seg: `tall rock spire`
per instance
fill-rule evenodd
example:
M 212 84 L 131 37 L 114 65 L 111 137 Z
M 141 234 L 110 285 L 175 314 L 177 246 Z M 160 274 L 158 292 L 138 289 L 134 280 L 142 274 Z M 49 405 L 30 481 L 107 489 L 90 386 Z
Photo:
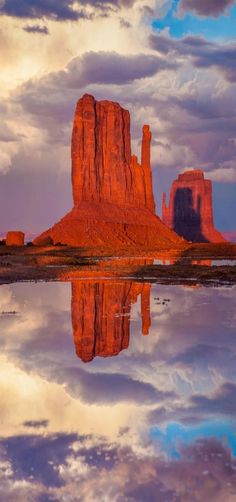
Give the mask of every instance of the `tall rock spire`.
M 72 146 L 71 150 L 72 158 L 72 181 L 74 205 L 76 208 L 79 202 L 83 201 L 102 202 L 106 202 L 120 204 L 129 204 L 132 191 L 132 174 L 130 169 L 131 157 L 130 124 L 130 116 L 128 111 L 123 109 L 118 103 L 103 101 L 99 102 L 95 100 L 93 96 L 85 95 L 78 101 L 75 113 L 72 136 Z
M 141 164 L 143 169 L 144 175 L 144 179 L 145 197 L 146 207 L 151 211 L 155 213 L 155 205 L 152 186 L 151 160 L 150 155 L 151 157 L 151 140 L 152 136 L 149 125 L 144 125 L 143 128 L 142 146 L 141 157 Z
M 151 285 L 147 283 L 144 283 L 143 286 L 141 294 L 141 307 L 142 327 L 142 334 L 144 335 L 148 335 L 151 324 L 150 305 L 151 289 Z
M 129 112 L 123 108 L 117 103 L 109 101 L 96 101 L 93 96 L 85 94 L 78 102 L 76 107 L 73 126 L 71 151 L 72 165 L 72 175 L 73 209 L 56 224 L 34 240 L 34 244 L 43 245 L 59 243 L 74 246 L 79 246 L 94 249 L 98 252 L 106 250 L 127 254 L 127 249 L 132 255 L 140 251 L 168 249 L 175 247 L 184 247 L 185 243 L 173 232 L 166 227 L 155 214 L 155 206 L 152 185 L 150 158 L 151 133 L 148 125 L 143 126 L 143 133 L 141 159 L 140 165 L 136 157 L 131 155 L 130 120 Z
M 72 181 L 74 208 L 83 201 L 115 203 L 121 205 L 136 205 L 145 207 L 155 214 L 155 206 L 152 185 L 151 165 L 150 161 L 151 133 L 148 125 L 144 125 L 143 130 L 141 157 L 141 167 L 135 157 L 131 160 L 130 116 L 128 111 L 124 109 L 117 103 L 106 101 L 97 102 L 93 96 L 85 95 L 78 101 L 75 113 L 73 126 L 71 155 L 72 159 Z

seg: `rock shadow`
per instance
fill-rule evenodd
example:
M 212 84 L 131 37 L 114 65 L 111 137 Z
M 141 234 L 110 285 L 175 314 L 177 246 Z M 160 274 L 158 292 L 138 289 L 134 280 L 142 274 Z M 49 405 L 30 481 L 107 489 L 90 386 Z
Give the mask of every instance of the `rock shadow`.
M 181 236 L 187 240 L 193 242 L 198 242 L 205 243 L 209 242 L 203 234 L 202 231 L 201 206 L 201 198 L 198 194 L 196 207 L 194 207 L 193 194 L 192 189 L 188 188 L 177 188 L 174 199 L 174 230 L 177 234 Z

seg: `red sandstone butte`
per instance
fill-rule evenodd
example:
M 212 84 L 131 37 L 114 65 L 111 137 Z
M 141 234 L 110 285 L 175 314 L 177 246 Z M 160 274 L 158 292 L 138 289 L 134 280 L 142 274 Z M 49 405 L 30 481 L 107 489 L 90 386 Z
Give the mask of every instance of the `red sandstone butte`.
M 118 355 L 121 351 L 127 349 L 129 345 L 131 305 L 137 301 L 139 295 L 141 295 L 142 325 L 142 331 L 144 335 L 148 335 L 150 324 L 150 284 L 145 284 L 126 281 L 106 281 L 93 280 L 89 281 L 72 281 L 72 292 L 71 309 L 73 333 L 76 355 L 84 362 L 90 362 L 95 356 L 106 357 L 110 357 Z
M 116 251 L 127 250 L 132 251 L 152 249 L 165 249 L 184 246 L 184 241 L 172 231 L 165 226 L 155 214 L 155 206 L 152 185 L 152 179 L 150 159 L 151 132 L 148 125 L 143 126 L 143 133 L 141 157 L 140 165 L 136 156 L 131 156 L 130 119 L 129 112 L 116 103 L 108 101 L 96 101 L 94 97 L 86 94 L 77 103 L 73 125 L 71 154 L 72 160 L 72 183 L 74 207 L 69 213 L 51 228 L 35 239 L 34 244 L 39 245 L 55 244 L 60 243 L 73 246 L 81 246 L 91 248 L 104 248 Z
M 6 236 L 6 245 L 9 246 L 24 246 L 24 241 L 25 235 L 23 232 L 19 231 L 9 231 Z
M 169 207 L 166 203 L 166 193 L 163 194 L 162 219 L 165 224 L 187 240 L 194 242 L 210 242 L 214 243 L 225 242 L 223 236 L 214 228 L 212 197 L 212 185 L 211 181 L 204 178 L 204 174 L 202 170 L 191 170 L 179 175 L 177 180 L 174 181 L 171 188 Z

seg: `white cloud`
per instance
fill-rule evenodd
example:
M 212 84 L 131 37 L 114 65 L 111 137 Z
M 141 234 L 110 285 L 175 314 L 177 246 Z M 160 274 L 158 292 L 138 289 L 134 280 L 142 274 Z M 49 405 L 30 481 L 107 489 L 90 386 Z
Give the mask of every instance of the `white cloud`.
M 211 170 L 213 171 L 208 172 L 208 176 L 212 181 L 226 183 L 236 182 L 236 169 L 235 162 L 233 163 L 226 163 L 217 169 Z M 233 164 L 232 166 L 230 165 Z

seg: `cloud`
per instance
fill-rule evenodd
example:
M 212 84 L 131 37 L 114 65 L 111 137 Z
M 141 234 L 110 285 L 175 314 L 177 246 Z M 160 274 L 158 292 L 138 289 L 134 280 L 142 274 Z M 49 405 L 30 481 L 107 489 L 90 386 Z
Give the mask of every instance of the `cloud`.
M 137 1 L 139 4 L 139 0 L 59 0 L 33 0 L 21 0 L 20 2 L 17 0 L 3 0 L 0 4 L 0 14 L 13 17 L 33 19 L 48 18 L 57 21 L 76 21 L 80 19 L 92 19 L 95 13 L 105 17 L 114 12 L 123 9 L 130 9 Z
M 58 434 L 42 437 L 34 435 L 30 436 L 16 436 L 0 441 L 1 451 L 0 495 L 5 502 L 14 502 L 16 495 L 19 500 L 37 500 L 45 502 L 49 500 L 73 500 L 75 493 L 79 493 L 79 500 L 133 500 L 140 502 L 144 500 L 158 500 L 158 502 L 173 502 L 177 500 L 189 500 L 189 494 L 197 493 L 199 500 L 233 501 L 236 487 L 235 474 L 236 465 L 229 448 L 216 440 L 202 438 L 186 446 L 179 445 L 180 454 L 178 459 L 168 459 L 157 453 L 151 455 L 140 450 L 136 451 L 134 446 L 124 446 L 117 442 L 112 443 L 102 437 Z
M 179 7 L 180 13 L 191 11 L 198 15 L 203 17 L 210 16 L 217 17 L 225 13 L 227 9 L 233 6 L 236 0 L 181 0 Z
M 96 358 L 90 365 L 83 365 L 74 353 L 70 321 L 70 285 L 61 283 L 35 284 L 16 284 L 2 287 L 3 310 L 16 310 L 20 317 L 2 317 L 1 358 L 1 387 L 2 433 L 5 437 L 0 440 L 1 467 L 0 472 L 0 497 L 8 502 L 8 481 L 13 494 L 16 483 L 20 494 L 21 483 L 26 491 L 19 500 L 39 500 L 35 495 L 29 496 L 33 487 L 45 492 L 50 489 L 50 498 L 70 500 L 79 484 L 81 500 L 119 500 L 118 494 L 122 493 L 122 499 L 152 500 L 154 494 L 159 501 L 188 500 L 189 493 L 195 489 L 202 500 L 229 500 L 235 485 L 235 463 L 229 450 L 235 446 L 232 437 L 233 427 L 227 425 L 235 414 L 235 386 L 228 380 L 235 378 L 235 359 L 229 356 L 230 350 L 234 355 L 234 301 L 233 288 L 186 288 L 179 286 L 154 285 L 152 291 L 152 328 L 148 338 L 140 335 L 137 314 L 131 324 L 130 349 L 113 358 Z M 150 423 L 164 423 L 171 420 L 179 423 L 178 436 L 174 441 L 179 457 L 174 459 L 159 439 L 150 435 Z M 209 415 L 225 425 L 226 435 L 220 434 L 222 445 L 217 440 L 204 440 L 204 425 Z M 181 424 L 197 423 L 199 442 Z M 156 305 L 156 297 L 170 299 L 169 306 Z M 83 437 L 66 435 L 63 431 L 79 432 Z M 150 419 L 147 415 L 157 405 L 161 406 Z M 225 382 L 224 371 L 229 371 L 229 379 Z M 13 374 L 10 369 L 4 358 L 11 362 Z M 42 428 L 44 421 L 48 421 L 47 429 Z M 171 393 L 169 389 L 176 391 L 177 397 Z M 181 443 L 190 444 L 184 449 Z M 15 338 L 16 324 L 19 332 Z M 215 428 L 212 435 L 218 434 Z
M 80 0 L 80 3 L 83 5 L 93 5 L 102 9 L 109 7 L 114 6 L 121 8 L 121 7 L 128 8 L 132 7 L 135 2 L 137 2 L 137 0 Z
M 199 344 L 189 347 L 183 352 L 178 354 L 172 358 L 169 362 L 169 364 L 182 364 L 187 367 L 191 368 L 196 367 L 202 367 L 204 370 L 204 367 L 209 366 L 212 368 L 219 368 L 222 366 L 227 368 L 227 365 L 231 367 L 235 366 L 236 360 L 236 354 L 229 348 L 222 346 L 215 346 L 204 344 Z
M 235 162 L 234 160 L 228 164 L 227 162 L 222 164 L 222 166 L 218 169 L 216 169 L 210 172 L 210 178 L 211 180 L 216 182 L 231 183 L 236 183 L 236 177 Z
M 174 69 L 177 65 L 167 62 L 164 58 L 148 54 L 125 55 L 114 52 L 104 52 L 106 51 L 94 52 L 90 51 L 76 58 L 69 62 L 65 69 L 48 75 L 37 81 L 28 82 L 25 86 L 26 92 L 33 88 L 38 88 L 39 92 L 54 87 L 55 89 L 62 88 L 78 90 L 92 84 L 102 84 L 109 85 L 111 84 L 122 85 L 131 83 L 136 80 L 150 77 L 161 71 Z M 25 91 L 23 86 L 22 91 Z
M 140 154 L 140 145 L 141 127 L 144 122 L 150 123 L 153 132 L 152 155 L 152 166 L 172 170 L 166 177 L 161 170 L 154 186 L 168 188 L 169 179 L 175 176 L 176 171 L 188 167 L 198 167 L 204 169 L 212 180 L 219 180 L 228 183 L 235 180 L 236 145 L 234 140 L 236 123 L 236 112 L 232 104 L 236 98 L 236 85 L 228 80 L 223 80 L 221 71 L 215 72 L 215 66 L 195 68 L 194 58 L 200 57 L 202 51 L 212 51 L 216 44 L 211 43 L 200 37 L 188 37 L 176 41 L 162 34 L 153 38 L 161 54 L 149 53 L 127 54 L 115 51 L 90 51 L 74 58 L 66 65 L 39 78 L 30 79 L 16 89 L 10 100 L 12 125 L 14 121 L 16 131 L 21 127 L 24 133 L 18 142 L 14 142 L 11 147 L 4 142 L 2 149 L 2 172 L 14 169 L 28 171 L 30 167 L 30 156 L 36 154 L 34 169 L 41 173 L 40 162 L 44 165 L 52 179 L 56 164 L 64 162 L 64 172 L 70 173 L 70 140 L 73 115 L 77 99 L 85 92 L 92 94 L 98 99 L 110 99 L 119 102 L 131 112 L 133 152 Z M 45 185 L 45 178 L 40 185 Z M 233 72 L 233 64 L 229 70 Z M 51 147 L 56 144 L 57 149 Z
M 202 37 L 188 36 L 181 39 L 174 39 L 167 35 L 160 33 L 150 37 L 151 47 L 180 65 L 175 76 L 175 81 L 171 88 L 170 92 L 162 92 L 156 95 L 156 102 L 153 106 L 161 123 L 159 139 L 165 144 L 169 144 L 170 148 L 166 149 L 160 145 L 158 149 L 158 164 L 164 166 L 181 165 L 182 169 L 186 167 L 197 166 L 208 172 L 212 180 L 226 183 L 235 182 L 235 173 L 236 147 L 235 140 L 236 114 L 232 104 L 236 98 L 236 66 L 234 62 L 236 58 L 236 47 L 235 43 L 227 44 L 218 44 L 210 42 Z M 177 152 L 180 147 L 185 154 L 180 158 Z
M 60 134 L 61 128 L 67 122 L 70 132 L 74 109 L 77 100 L 89 86 L 107 86 L 107 91 L 103 90 L 104 96 L 111 93 L 111 91 L 108 86 L 116 85 L 118 86 L 130 84 L 135 81 L 150 77 L 164 70 L 171 70 L 175 68 L 174 64 L 166 62 L 163 58 L 153 55 L 143 54 L 129 55 L 125 55 L 114 52 L 104 52 L 106 51 L 94 52 L 91 51 L 73 59 L 69 62 L 65 69 L 50 73 L 44 77 L 30 80 L 18 88 L 12 97 L 12 103 L 22 106 L 25 112 L 29 113 L 37 124 L 53 132 L 53 140 L 55 141 L 57 135 Z
M 48 426 L 49 422 L 49 421 L 45 419 L 46 420 L 25 421 L 23 424 L 23 426 L 29 428 L 33 428 L 37 429 L 42 427 L 45 428 Z
M 75 88 L 83 87 L 90 84 L 116 84 L 118 85 L 130 83 L 137 79 L 150 77 L 163 70 L 174 69 L 176 65 L 168 62 L 164 59 L 149 54 L 123 55 L 113 52 L 106 52 L 93 52 L 85 53 L 82 57 L 76 58 L 69 63 L 64 73 L 58 75 L 62 82 L 66 87 Z
M 174 392 L 165 391 L 159 390 L 152 384 L 134 379 L 129 376 L 118 373 L 90 373 L 79 368 L 73 369 L 68 368 L 64 371 L 59 372 L 59 379 L 65 382 L 65 376 L 68 383 L 68 391 L 77 396 L 80 396 L 84 402 L 93 404 L 98 403 L 107 404 L 111 405 L 122 401 L 126 401 L 132 403 L 137 403 L 140 405 L 145 405 L 165 400 L 172 399 L 172 400 L 176 397 Z
M 23 30 L 28 33 L 35 33 L 47 35 L 49 34 L 49 30 L 48 30 L 47 26 L 33 25 L 27 25 L 23 27 Z
M 58 487 L 64 484 L 62 478 L 61 480 L 57 469 L 55 469 L 55 464 L 64 464 L 70 446 L 77 438 L 77 434 L 56 434 L 45 437 L 40 437 L 36 435 L 26 436 L 16 436 L 1 440 L 0 443 L 1 448 L 6 449 L 7 455 L 11 460 L 12 467 L 15 479 L 21 480 L 19 479 L 29 480 L 33 474 L 35 480 L 44 484 L 44 486 L 51 487 Z
M 50 73 L 44 77 L 30 80 L 18 88 L 12 97 L 12 106 L 22 106 L 25 117 L 29 117 L 33 126 L 38 127 L 39 131 L 46 130 L 48 134 L 47 140 L 51 143 L 55 142 L 69 146 L 74 109 L 78 98 L 90 87 L 99 87 L 99 94 L 102 90 L 105 99 L 111 95 L 111 89 L 113 85 L 120 89 L 122 85 L 129 85 L 136 81 L 147 79 L 165 70 L 171 70 L 175 68 L 174 64 L 166 62 L 164 58 L 158 56 L 147 54 L 125 55 L 114 52 L 95 52 L 91 51 L 71 60 L 65 69 Z M 112 98 L 116 100 L 118 90 L 114 90 Z M 126 91 L 129 95 L 130 88 Z M 45 136 L 43 140 L 45 145 Z
M 131 27 L 131 23 L 125 19 L 121 18 L 120 19 L 120 25 L 122 28 L 126 28 L 127 29 Z
M 83 10 L 78 11 L 73 8 L 74 2 L 71 0 L 34 0 L 34 3 L 30 0 L 21 0 L 20 2 L 17 0 L 4 0 L 3 4 L 0 7 L 0 14 L 14 17 L 23 18 L 28 18 L 35 19 L 45 17 L 53 19 L 59 21 L 64 21 L 69 20 L 74 21 L 83 18 L 87 17 Z
M 236 384 L 229 382 L 225 382 L 212 396 L 196 395 L 191 398 L 191 402 L 193 406 L 192 410 L 194 411 L 201 412 L 201 414 L 210 414 L 214 415 L 220 412 L 233 418 L 236 414 Z
M 213 420 L 224 417 L 228 417 L 232 420 L 236 418 L 236 383 L 226 381 L 213 392 L 208 394 L 209 395 L 197 394 L 191 395 L 188 401 L 186 401 L 184 406 L 161 407 L 152 410 L 149 414 L 149 420 L 151 424 L 156 424 L 172 422 L 189 425 L 192 425 L 196 423 L 200 424 L 207 420 Z M 205 365 L 210 363 L 205 357 Z M 202 363 L 198 363 L 198 370 L 200 369 Z M 192 369 L 194 372 L 195 363 L 193 363 Z M 205 366 L 203 361 L 202 366 Z
M 172 54 L 176 57 L 190 57 L 192 64 L 197 68 L 207 69 L 212 67 L 222 72 L 226 79 L 230 82 L 236 82 L 236 44 L 232 42 L 220 45 L 216 43 L 208 41 L 202 37 L 190 35 L 177 40 L 167 35 L 160 34 L 154 35 L 154 34 L 150 36 L 150 43 L 152 48 L 163 54 Z

